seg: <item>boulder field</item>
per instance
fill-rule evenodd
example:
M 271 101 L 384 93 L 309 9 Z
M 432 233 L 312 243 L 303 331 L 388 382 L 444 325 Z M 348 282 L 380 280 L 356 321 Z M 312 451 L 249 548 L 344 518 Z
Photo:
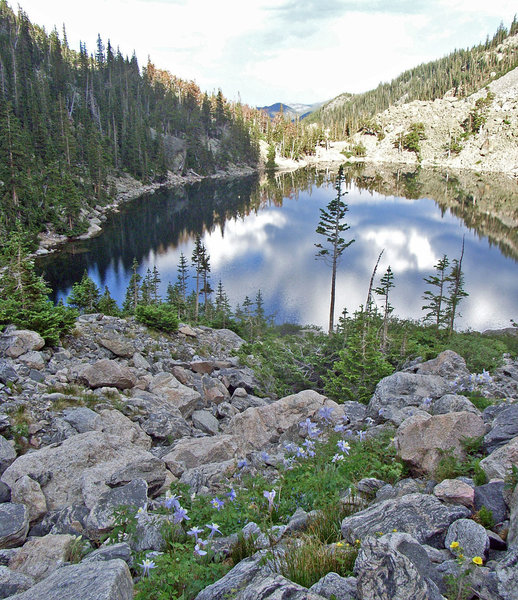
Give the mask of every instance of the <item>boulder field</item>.
M 359 510 L 342 521 L 341 531 L 344 544 L 362 540 L 352 577 L 345 578 L 330 572 L 308 590 L 273 571 L 262 550 L 238 563 L 225 576 L 199 593 L 198 600 L 276 598 L 361 600 L 438 599 L 446 597 L 445 576 L 460 574 L 451 545 L 458 543 L 468 560 L 480 556 L 484 563 L 470 576 L 471 597 L 483 600 L 516 600 L 518 596 L 518 487 L 509 486 L 513 466 L 518 467 L 518 364 L 510 359 L 490 377 L 476 379 L 480 393 L 499 400 L 481 412 L 461 391 L 475 381 L 461 356 L 447 350 L 431 361 L 417 363 L 380 381 L 367 407 L 353 401 L 339 404 L 310 389 L 280 399 L 264 397 L 254 371 L 240 365 L 234 353 L 244 341 L 231 331 L 183 325 L 171 336 L 160 335 L 133 321 L 98 315 L 80 316 L 74 331 L 56 348 L 47 348 L 38 333 L 8 327 L 0 336 L 0 598 L 52 600 L 129 600 L 133 598 L 132 551 L 158 551 L 163 543 L 159 527 L 150 525 L 118 544 L 100 544 L 101 537 L 114 527 L 114 510 L 122 505 L 145 509 L 162 499 L 172 482 L 184 482 L 197 494 L 214 493 L 244 458 L 259 471 L 264 463 L 271 472 L 281 467 L 287 443 L 302 439 L 300 423 L 313 418 L 327 408 L 333 419 L 371 437 L 391 427 L 396 454 L 405 462 L 411 476 L 394 484 L 366 478 L 356 485 L 365 497 Z M 486 456 L 479 464 L 487 479 L 483 486 L 466 477 L 437 480 L 443 457 L 461 460 L 467 455 L 466 439 L 480 439 Z M 281 546 L 293 531 L 304 529 L 308 515 L 299 509 L 286 526 L 277 527 L 274 537 Z M 79 536 L 99 547 L 77 562 L 71 560 Z M 483 507 L 492 512 L 494 525 L 488 530 L 471 517 Z M 265 453 L 272 458 L 262 462 L 255 459 Z

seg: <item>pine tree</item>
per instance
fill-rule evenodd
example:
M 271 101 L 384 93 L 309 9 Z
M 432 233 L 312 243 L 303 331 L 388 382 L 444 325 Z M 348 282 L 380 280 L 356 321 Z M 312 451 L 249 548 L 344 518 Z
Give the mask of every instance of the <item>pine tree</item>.
M 100 299 L 100 291 L 92 279 L 88 275 L 87 271 L 85 270 L 80 281 L 73 284 L 71 293 L 67 299 L 67 303 L 74 308 L 77 308 L 81 314 L 97 312 L 99 308 L 98 304 Z
M 388 323 L 391 312 L 392 314 L 393 308 L 389 302 L 389 295 L 390 291 L 394 286 L 394 276 L 390 266 L 388 266 L 387 270 L 380 280 L 380 286 L 374 289 L 374 292 L 384 298 L 383 329 L 381 349 L 384 353 L 388 337 Z
M 220 280 L 217 287 L 215 301 L 215 322 L 218 327 L 225 328 L 231 318 L 232 314 L 231 309 L 230 302 L 226 293 L 223 287 L 222 281 Z
M 120 316 L 121 312 L 115 300 L 111 296 L 110 292 L 107 286 L 105 286 L 103 295 L 99 299 L 97 306 L 100 313 L 111 316 Z
M 348 208 L 346 204 L 340 199 L 348 192 L 342 192 L 342 186 L 345 182 L 343 166 L 340 166 L 336 181 L 335 187 L 337 194 L 335 198 L 329 202 L 326 209 L 320 209 L 320 220 L 316 232 L 325 237 L 327 244 L 327 248 L 320 244 L 314 244 L 319 250 L 316 255 L 317 259 L 322 258 L 332 267 L 331 290 L 329 321 L 329 334 L 333 333 L 334 325 L 335 295 L 336 285 L 336 274 L 338 261 L 345 249 L 351 245 L 355 240 L 353 239 L 347 242 L 340 235 L 351 227 L 343 221 Z
M 459 315 L 458 307 L 463 298 L 467 297 L 469 295 L 464 289 L 464 275 L 462 271 L 462 264 L 464 253 L 464 240 L 463 238 L 461 254 L 460 259 L 454 259 L 453 262 L 452 267 L 447 279 L 448 283 L 448 297 L 446 301 L 447 306 L 446 313 L 446 317 L 447 327 L 450 335 L 453 333 L 455 320 Z
M 437 274 L 423 279 L 425 282 L 438 290 L 434 294 L 434 290 L 426 290 L 423 295 L 423 299 L 428 303 L 421 308 L 428 311 L 423 319 L 433 321 L 437 330 L 446 323 L 447 316 L 446 315 L 447 302 L 446 291 L 447 277 L 448 279 L 447 271 L 449 264 L 449 258 L 444 254 L 434 267 Z
M 138 271 L 139 264 L 135 257 L 132 264 L 132 273 L 127 287 L 122 309 L 125 314 L 133 314 L 141 300 L 141 288 L 140 283 L 142 278 Z
M 56 307 L 48 298 L 50 290 L 43 278 L 36 274 L 33 260 L 28 257 L 27 246 L 23 236 L 16 231 L 7 241 L 3 249 L 5 267 L 0 276 L 0 326 L 11 323 L 20 328 L 36 331 L 51 345 L 57 345 L 61 336 L 69 332 L 74 327 L 78 312 L 59 303 Z
M 323 379 L 325 393 L 340 402 L 352 400 L 366 404 L 370 401 L 375 387 L 380 380 L 390 374 L 394 370 L 379 349 L 379 343 L 374 328 L 365 325 L 364 319 L 372 319 L 361 308 L 347 325 L 347 338 L 346 347 L 339 351 L 339 358 L 327 372 Z

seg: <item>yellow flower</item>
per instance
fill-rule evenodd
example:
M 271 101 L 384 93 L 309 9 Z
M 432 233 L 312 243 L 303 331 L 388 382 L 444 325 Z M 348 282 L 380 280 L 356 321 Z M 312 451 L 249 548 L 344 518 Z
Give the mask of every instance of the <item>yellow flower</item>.
M 391 531 L 395 532 L 399 531 L 395 528 Z
M 479 556 L 474 556 L 472 560 L 475 565 L 481 566 L 483 563 L 483 559 Z
M 336 545 L 337 547 L 341 547 L 344 546 L 343 542 L 337 542 Z
M 462 560 L 463 558 L 464 560 L 464 555 L 461 553 L 459 553 L 458 558 Z
M 450 544 L 450 548 L 453 549 L 455 549 L 459 547 L 459 542 L 455 541 L 454 541 Z
M 360 545 L 360 541 L 361 540 L 357 539 L 355 540 L 355 544 Z

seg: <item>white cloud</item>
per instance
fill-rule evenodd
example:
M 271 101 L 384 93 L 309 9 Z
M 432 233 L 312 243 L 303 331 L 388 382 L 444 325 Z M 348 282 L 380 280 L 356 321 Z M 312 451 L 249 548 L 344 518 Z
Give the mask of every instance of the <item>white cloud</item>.
M 210 91 L 221 88 L 227 97 L 235 100 L 239 90 L 245 102 L 261 105 L 289 99 L 308 103 L 327 99 L 346 91 L 359 92 L 373 87 L 422 62 L 438 58 L 454 49 L 484 41 L 486 35 L 492 35 L 501 20 L 508 26 L 516 10 L 516 1 L 499 0 L 489 3 L 484 0 L 397 0 L 389 2 L 377 0 L 301 0 L 294 2 L 273 3 L 269 0 L 253 0 L 245 4 L 240 0 L 221 0 L 217 2 L 190 0 L 92 0 L 85 4 L 64 0 L 21 0 L 22 6 L 33 22 L 44 25 L 49 31 L 55 24 L 60 32 L 64 21 L 71 46 L 77 48 L 81 39 L 93 53 L 99 32 L 105 44 L 108 39 L 126 55 L 135 51 L 142 67 L 150 55 L 156 65 L 182 78 L 195 80 L 202 89 Z

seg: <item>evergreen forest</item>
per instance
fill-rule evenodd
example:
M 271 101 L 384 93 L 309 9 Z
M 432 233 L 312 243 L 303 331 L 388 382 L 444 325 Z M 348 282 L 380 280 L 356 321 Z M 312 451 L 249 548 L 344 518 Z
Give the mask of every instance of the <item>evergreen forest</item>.
M 223 169 L 231 163 L 255 165 L 258 157 L 257 147 L 239 105 L 231 105 L 220 91 L 211 94 L 203 93 L 194 82 L 181 80 L 149 62 L 144 68 L 139 67 L 136 56 L 125 56 L 108 41 L 99 38 L 93 54 L 82 43 L 78 51 L 69 47 L 65 29 L 61 34 L 55 29 L 49 34 L 42 28 L 33 24 L 21 8 L 15 13 L 4 0 L 0 0 L 0 232 L 2 239 L 16 229 L 34 237 L 39 231 L 49 229 L 72 237 L 86 230 L 85 207 L 106 203 L 114 193 L 112 177 L 124 172 L 142 181 L 160 181 L 165 179 L 168 169 L 181 174 L 191 170 L 203 175 Z

